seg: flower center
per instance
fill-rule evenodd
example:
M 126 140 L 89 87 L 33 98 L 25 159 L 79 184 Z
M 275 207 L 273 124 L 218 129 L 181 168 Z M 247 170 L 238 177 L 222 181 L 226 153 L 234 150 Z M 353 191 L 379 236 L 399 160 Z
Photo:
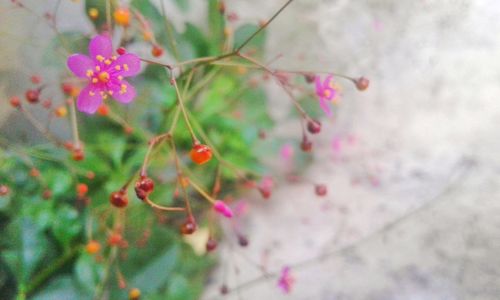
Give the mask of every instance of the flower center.
M 100 73 L 99 73 L 98 77 L 100 81 L 104 83 L 108 82 L 110 77 L 108 73 L 106 72 L 102 72 Z
M 331 91 L 329 90 L 324 90 L 324 92 L 323 93 L 325 98 L 329 98 L 331 95 Z

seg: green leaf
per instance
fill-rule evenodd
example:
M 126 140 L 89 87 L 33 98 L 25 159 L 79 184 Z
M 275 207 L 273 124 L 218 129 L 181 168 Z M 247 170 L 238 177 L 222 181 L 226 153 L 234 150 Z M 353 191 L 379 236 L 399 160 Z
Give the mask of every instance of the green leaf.
M 78 259 L 75 265 L 74 269 L 74 273 L 78 282 L 85 290 L 90 292 L 94 291 L 103 276 L 104 270 L 104 265 L 96 263 L 95 259 L 92 255 L 82 254 Z
M 189 9 L 190 5 L 188 0 L 174 0 L 174 2 L 182 12 L 187 12 Z
M 224 41 L 224 37 L 225 19 L 224 15 L 220 13 L 219 9 L 220 1 L 218 0 L 209 0 L 208 5 L 208 19 L 209 39 L 211 42 L 211 47 L 210 52 L 212 55 L 216 55 L 220 53 Z
M 153 293 L 157 291 L 169 278 L 170 274 L 174 268 L 179 254 L 179 250 L 177 246 L 174 246 L 158 258 L 150 261 L 142 270 L 138 271 L 131 281 L 132 286 L 140 287 L 141 291 L 144 291 L 144 293 Z
M 68 193 L 72 183 L 72 179 L 67 170 L 54 169 L 50 169 L 44 174 L 47 179 L 48 185 L 54 196 L 57 197 Z
M 76 300 L 85 299 L 90 299 L 80 292 L 77 286 L 70 276 L 61 276 L 56 279 L 51 281 L 41 292 L 35 295 L 32 299 L 35 300 L 43 300 L 66 299 Z
M 64 205 L 58 209 L 57 214 L 52 226 L 52 230 L 54 235 L 59 242 L 63 245 L 65 249 L 68 249 L 72 242 L 75 237 L 79 234 L 82 229 L 82 226 L 78 216 L 78 212 L 73 208 L 67 205 Z

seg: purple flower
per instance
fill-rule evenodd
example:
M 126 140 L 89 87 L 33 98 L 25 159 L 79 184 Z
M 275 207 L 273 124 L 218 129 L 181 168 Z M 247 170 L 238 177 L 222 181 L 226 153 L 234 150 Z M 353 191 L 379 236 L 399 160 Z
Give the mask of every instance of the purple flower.
M 67 64 L 68 68 L 78 77 L 88 79 L 88 84 L 80 93 L 77 100 L 77 108 L 81 111 L 90 114 L 95 113 L 103 100 L 110 96 L 120 102 L 125 104 L 130 102 L 135 98 L 136 94 L 135 88 L 123 78 L 137 75 L 140 70 L 140 60 L 137 55 L 128 53 L 118 56 L 114 55 L 111 39 L 107 36 L 103 35 L 97 35 L 89 42 L 89 56 L 81 54 L 74 54 L 68 57 Z
M 295 280 L 290 273 L 290 268 L 287 266 L 282 269 L 280 277 L 278 280 L 278 287 L 285 293 L 290 293 Z
M 315 80 L 316 88 L 316 94 L 319 98 L 320 106 L 327 116 L 331 116 L 332 112 L 328 104 L 328 101 L 335 103 L 338 100 L 339 88 L 334 84 L 332 75 L 328 75 L 322 82 L 320 76 L 316 76 Z

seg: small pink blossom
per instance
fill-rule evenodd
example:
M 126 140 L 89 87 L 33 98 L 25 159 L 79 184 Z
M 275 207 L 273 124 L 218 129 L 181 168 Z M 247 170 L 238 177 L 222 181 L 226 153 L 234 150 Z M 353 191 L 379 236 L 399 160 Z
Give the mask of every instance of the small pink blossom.
M 90 114 L 95 113 L 103 100 L 110 96 L 122 103 L 126 104 L 132 102 L 136 95 L 136 89 L 128 82 L 123 78 L 137 75 L 140 71 L 140 59 L 136 54 L 127 53 L 118 56 L 114 55 L 111 38 L 104 35 L 97 35 L 89 42 L 89 56 L 77 53 L 68 57 L 67 62 L 68 68 L 78 77 L 88 79 L 88 84 L 80 93 L 77 100 L 77 108 L 81 111 Z
M 295 282 L 295 278 L 291 275 L 290 268 L 287 266 L 282 269 L 280 277 L 278 280 L 278 287 L 285 293 L 290 293 L 293 285 Z
M 229 206 L 222 201 L 220 200 L 216 200 L 214 203 L 213 207 L 216 212 L 228 218 L 232 218 L 233 216 L 233 212 Z
M 319 99 L 320 106 L 327 116 L 332 116 L 332 112 L 328 103 L 329 102 L 336 103 L 338 100 L 339 92 L 339 88 L 334 84 L 332 75 L 327 75 L 323 81 L 320 76 L 316 76 L 315 81 L 316 88 L 315 92 Z
M 294 150 L 292 145 L 290 144 L 286 144 L 282 146 L 280 150 L 280 155 L 282 159 L 286 162 L 289 162 L 292 158 L 294 154 Z

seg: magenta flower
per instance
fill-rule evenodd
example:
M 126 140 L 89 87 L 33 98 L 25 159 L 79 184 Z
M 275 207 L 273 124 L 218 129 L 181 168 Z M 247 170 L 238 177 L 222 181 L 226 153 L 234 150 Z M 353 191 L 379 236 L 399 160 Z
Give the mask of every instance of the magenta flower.
M 216 200 L 214 203 L 213 207 L 215 211 L 224 216 L 228 218 L 232 218 L 233 217 L 233 213 L 231 209 L 224 202 L 220 200 Z
M 278 280 L 278 287 L 285 293 L 290 293 L 295 280 L 292 276 L 290 272 L 290 268 L 287 266 L 282 269 L 280 277 Z
M 320 76 L 316 76 L 315 80 L 316 88 L 316 94 L 319 98 L 319 102 L 320 106 L 327 116 L 331 116 L 332 112 L 328 103 L 329 102 L 336 103 L 338 99 L 339 92 L 338 87 L 334 84 L 332 75 L 328 75 L 322 82 Z
M 81 111 L 90 114 L 95 113 L 103 100 L 110 96 L 120 102 L 125 104 L 130 102 L 136 97 L 136 91 L 134 87 L 123 78 L 133 76 L 139 73 L 140 69 L 140 60 L 137 55 L 128 53 L 118 56 L 114 55 L 111 39 L 107 36 L 103 35 L 97 35 L 89 42 L 89 56 L 81 54 L 74 54 L 68 57 L 67 62 L 68 68 L 78 77 L 88 79 L 88 84 L 80 93 L 77 100 L 77 108 Z

